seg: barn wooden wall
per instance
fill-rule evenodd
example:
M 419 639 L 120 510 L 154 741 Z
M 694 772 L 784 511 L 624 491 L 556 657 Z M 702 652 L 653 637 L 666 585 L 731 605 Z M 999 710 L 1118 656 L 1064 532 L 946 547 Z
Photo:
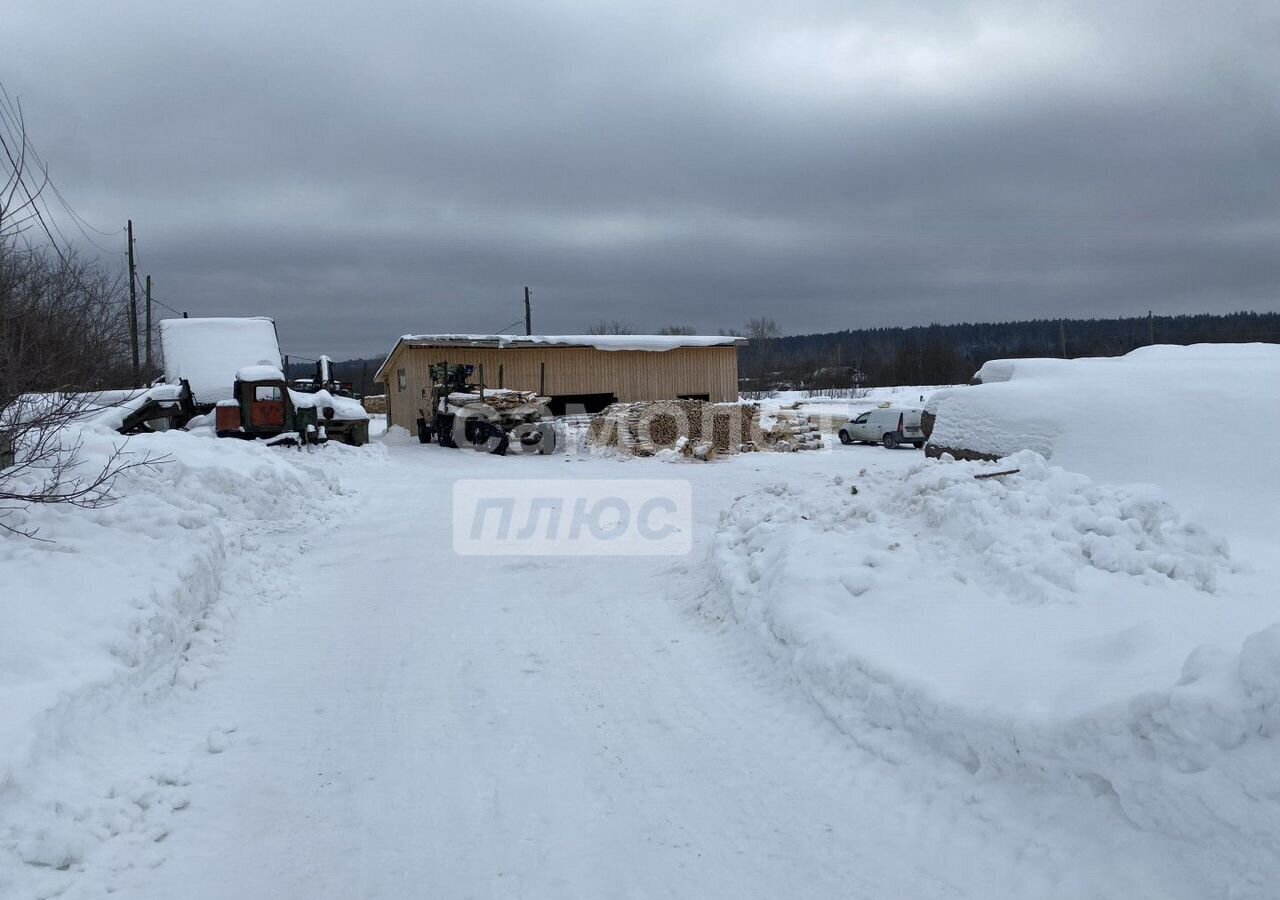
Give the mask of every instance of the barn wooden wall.
M 681 348 L 665 351 L 604 351 L 593 348 L 524 347 L 508 348 L 439 348 L 402 346 L 384 370 L 390 423 L 411 428 L 424 404 L 422 391 L 430 385 L 429 366 L 441 362 L 475 365 L 478 379 L 481 366 L 486 387 L 534 391 L 548 396 L 599 393 L 613 393 L 622 402 L 675 398 L 680 395 L 707 394 L 713 401 L 734 401 L 738 396 L 737 347 Z M 397 369 L 406 369 L 406 390 L 397 390 Z

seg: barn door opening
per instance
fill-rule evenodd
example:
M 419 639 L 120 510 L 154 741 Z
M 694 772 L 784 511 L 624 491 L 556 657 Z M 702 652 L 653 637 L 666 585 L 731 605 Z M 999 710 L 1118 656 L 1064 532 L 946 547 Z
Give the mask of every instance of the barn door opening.
M 550 397 L 548 405 L 552 413 L 556 416 L 585 413 L 594 414 L 602 411 L 611 404 L 617 402 L 616 394 L 611 393 L 592 393 L 588 394 L 576 394 L 558 395 Z

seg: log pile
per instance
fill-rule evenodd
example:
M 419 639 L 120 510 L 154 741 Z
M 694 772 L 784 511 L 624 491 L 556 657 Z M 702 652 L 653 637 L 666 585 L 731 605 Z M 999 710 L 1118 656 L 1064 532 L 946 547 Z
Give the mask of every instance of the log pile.
M 387 413 L 387 399 L 385 395 L 374 395 L 372 396 L 366 396 L 361 399 L 361 403 L 366 412 L 376 415 Z
M 476 392 L 454 392 L 448 395 L 448 403 L 461 405 L 468 403 L 481 402 L 500 412 L 509 411 L 527 405 L 544 405 L 549 398 L 539 396 L 532 392 L 501 389 L 484 391 L 483 394 Z
M 759 406 L 697 401 L 675 400 L 613 404 L 591 422 L 588 431 L 588 445 L 615 448 L 636 456 L 651 456 L 661 451 L 672 450 L 694 459 L 709 460 L 717 455 L 764 450 L 790 451 L 820 449 L 824 446 L 819 427 L 806 416 L 793 412 L 783 412 L 773 426 L 767 429 L 761 426 Z
M 824 445 L 819 427 L 810 420 L 809 416 L 785 411 L 780 413 L 774 426 L 765 432 L 765 441 L 776 450 L 785 451 L 793 451 L 823 449 Z
M 691 400 L 671 400 L 613 404 L 591 422 L 588 431 L 588 441 L 593 446 L 618 448 L 637 456 L 651 456 L 662 450 L 674 450 L 693 458 L 707 460 L 718 454 L 739 452 L 745 448 L 753 449 L 762 439 L 758 407 Z

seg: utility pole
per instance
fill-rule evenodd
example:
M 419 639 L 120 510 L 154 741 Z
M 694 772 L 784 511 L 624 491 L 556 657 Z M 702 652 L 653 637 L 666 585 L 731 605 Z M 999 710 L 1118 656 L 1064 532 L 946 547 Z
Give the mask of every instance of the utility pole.
M 525 323 L 526 335 L 532 335 L 531 310 L 531 294 L 529 286 L 524 286 Z
M 130 305 L 130 336 L 133 383 L 134 387 L 140 387 L 138 331 L 138 317 L 136 287 L 136 271 L 132 220 L 128 219 L 127 225 Z
M 148 379 L 153 376 L 152 327 L 152 277 L 148 274 L 145 280 L 145 365 Z

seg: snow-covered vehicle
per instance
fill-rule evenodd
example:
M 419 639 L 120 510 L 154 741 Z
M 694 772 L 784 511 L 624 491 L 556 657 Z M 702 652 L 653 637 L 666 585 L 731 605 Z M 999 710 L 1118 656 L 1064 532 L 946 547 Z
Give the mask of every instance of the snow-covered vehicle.
M 921 410 L 917 408 L 893 407 L 876 407 L 850 419 L 839 429 L 838 436 L 842 444 L 863 443 L 879 443 L 887 448 L 892 449 L 908 442 L 917 449 L 923 448 L 926 439 L 921 424 Z
M 328 440 L 338 440 L 358 447 L 368 442 L 369 417 L 359 402 L 349 398 L 335 396 L 323 389 L 310 394 L 288 388 L 283 372 L 270 366 L 257 365 L 243 368 L 236 372 L 232 398 L 219 401 L 216 406 L 215 429 L 219 437 L 291 439 L 304 443 L 317 443 Z
M 368 442 L 369 417 L 360 402 L 325 389 L 336 387 L 330 376 L 327 356 L 318 371 L 326 378 L 310 392 L 290 389 L 282 370 L 280 350 L 274 322 L 266 317 L 231 318 L 167 319 L 160 322 L 168 385 L 179 392 L 176 400 L 161 398 L 157 403 L 178 403 L 186 419 L 212 412 L 218 437 L 281 439 L 314 443 L 334 439 L 358 446 Z

